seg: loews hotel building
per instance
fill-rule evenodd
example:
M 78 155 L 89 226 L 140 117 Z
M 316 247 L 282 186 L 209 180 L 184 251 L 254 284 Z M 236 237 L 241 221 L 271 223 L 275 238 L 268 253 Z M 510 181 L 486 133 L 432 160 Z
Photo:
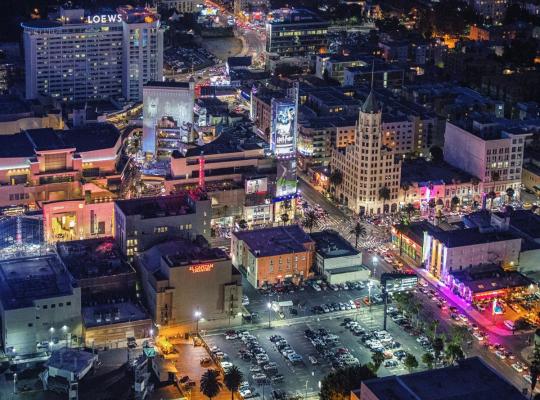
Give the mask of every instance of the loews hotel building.
M 121 7 L 111 14 L 90 14 L 81 9 L 67 9 L 61 8 L 58 19 L 26 22 L 22 24 L 25 56 L 26 82 L 26 98 L 32 99 L 42 96 L 55 98 L 64 101 L 81 101 L 93 99 L 116 98 L 123 98 L 128 101 L 142 101 L 142 85 L 149 81 L 161 81 L 163 66 L 163 34 L 158 15 L 148 8 Z

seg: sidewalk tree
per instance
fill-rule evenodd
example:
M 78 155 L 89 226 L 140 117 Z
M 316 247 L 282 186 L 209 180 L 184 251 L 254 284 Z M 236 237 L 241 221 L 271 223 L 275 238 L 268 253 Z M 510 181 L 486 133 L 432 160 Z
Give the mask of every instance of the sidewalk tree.
M 302 225 L 309 230 L 311 234 L 312 230 L 315 226 L 317 219 L 317 218 L 316 214 L 314 210 L 308 210 L 304 215 L 303 222 L 302 220 Z
M 427 352 L 422 355 L 422 361 L 428 368 L 429 369 L 433 369 L 433 365 L 435 360 L 435 358 L 433 355 L 433 354 Z
M 455 196 L 453 198 L 452 196 L 451 202 L 452 210 L 455 210 L 460 203 L 459 197 Z
M 220 393 L 223 384 L 219 380 L 220 371 L 212 369 L 208 369 L 201 377 L 200 382 L 200 389 L 203 394 L 211 400 L 211 399 L 215 397 Z
M 289 215 L 287 213 L 283 213 L 280 218 L 283 223 L 283 225 L 286 225 L 289 220 Z
M 416 358 L 413 354 L 409 353 L 408 353 L 405 358 L 404 361 L 404 365 L 407 369 L 409 373 L 412 373 L 413 370 L 419 366 L 418 362 Z
M 349 400 L 351 391 L 357 389 L 361 386 L 361 382 L 365 380 L 376 378 L 376 374 L 366 365 L 355 365 L 336 370 L 327 375 L 321 382 L 320 400 Z
M 385 205 L 386 201 L 390 199 L 391 195 L 391 192 L 389 188 L 385 186 L 384 186 L 380 188 L 378 193 L 379 195 L 379 199 L 382 199 L 383 203 L 383 215 L 385 212 Z
M 341 171 L 337 169 L 333 169 L 329 177 L 329 180 L 331 184 L 334 188 L 341 185 L 343 181 L 343 175 Z
M 364 238 L 367 232 L 365 227 L 359 222 L 357 222 L 354 227 L 349 233 L 354 235 L 355 237 L 355 248 L 358 248 L 358 241 L 360 237 Z
M 242 230 L 246 229 L 248 225 L 246 220 L 242 219 L 238 221 L 238 225 L 241 230 Z
M 511 203 L 515 194 L 514 188 L 510 187 L 506 189 L 506 194 L 508 198 L 508 202 Z
M 453 364 L 456 361 L 465 358 L 462 348 L 458 345 L 454 343 L 450 343 L 447 347 L 445 352 L 445 356 L 449 364 Z
M 231 393 L 231 400 L 234 400 L 234 394 L 238 391 L 241 384 L 243 380 L 243 373 L 239 370 L 237 366 L 233 365 L 224 375 L 224 383 L 227 388 Z
M 384 361 L 385 359 L 384 354 L 381 352 L 374 352 L 372 355 L 371 360 L 372 358 L 372 364 L 371 362 L 373 372 L 376 373 Z
M 463 341 L 468 333 L 467 327 L 460 325 L 456 326 L 453 326 L 451 332 L 451 343 L 461 346 Z
M 416 210 L 413 204 L 412 203 L 408 203 L 404 208 L 403 211 L 408 214 L 407 215 L 410 222 L 411 215 L 416 211 Z
M 442 353 L 444 349 L 444 340 L 440 337 L 436 337 L 433 341 L 432 346 L 435 353 L 435 357 L 438 359 Z
M 497 197 L 496 192 L 492 190 L 493 191 L 487 192 L 489 193 L 485 196 L 490 200 L 490 210 L 493 206 L 493 200 Z

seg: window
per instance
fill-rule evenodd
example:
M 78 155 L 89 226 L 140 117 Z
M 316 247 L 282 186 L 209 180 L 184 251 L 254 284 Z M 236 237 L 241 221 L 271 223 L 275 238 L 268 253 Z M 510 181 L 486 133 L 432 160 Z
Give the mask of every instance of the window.
M 48 309 L 48 305 L 43 305 L 43 309 Z
M 59 303 L 59 307 L 63 307 L 63 303 Z
M 28 323 L 28 327 L 33 327 L 33 323 Z
M 51 304 L 51 309 L 53 309 L 57 306 L 55 304 Z
M 66 306 L 71 306 L 71 302 L 69 300 L 67 303 L 66 301 Z

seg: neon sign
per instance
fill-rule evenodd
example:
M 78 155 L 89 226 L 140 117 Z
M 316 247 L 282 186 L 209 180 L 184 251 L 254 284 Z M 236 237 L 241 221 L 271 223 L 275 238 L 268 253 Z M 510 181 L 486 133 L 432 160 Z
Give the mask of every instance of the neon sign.
M 88 16 L 86 22 L 90 24 L 105 23 L 111 23 L 122 22 L 122 15 L 120 14 L 114 14 L 110 15 L 98 15 Z
M 213 270 L 214 266 L 214 264 L 212 263 L 207 263 L 205 264 L 199 264 L 190 266 L 189 269 L 192 273 L 196 273 L 209 272 Z

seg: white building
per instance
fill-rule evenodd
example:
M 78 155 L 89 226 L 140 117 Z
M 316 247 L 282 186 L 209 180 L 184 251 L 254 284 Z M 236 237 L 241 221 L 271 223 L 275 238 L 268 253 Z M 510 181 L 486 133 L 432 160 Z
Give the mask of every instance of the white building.
M 143 87 L 143 151 L 157 155 L 157 151 L 169 154 L 178 148 L 179 144 L 191 141 L 195 97 L 194 90 L 194 81 L 189 82 L 150 82 Z M 163 121 L 168 122 L 166 130 Z
M 336 186 L 334 194 L 340 202 L 355 212 L 362 214 L 377 214 L 390 211 L 395 212 L 398 206 L 398 193 L 400 184 L 401 164 L 396 158 L 394 150 L 384 144 L 383 135 L 381 129 L 381 119 L 382 113 L 373 89 L 360 109 L 357 132 L 354 144 L 347 147 L 343 150 L 339 149 L 334 150 L 332 154 L 331 166 L 332 170 L 340 170 L 343 180 L 341 184 Z M 381 188 L 387 188 L 389 192 L 389 199 L 383 199 L 380 194 Z
M 424 232 L 423 245 L 423 261 L 426 269 L 433 275 L 441 279 L 446 279 L 449 273 L 472 266 L 487 264 L 499 264 L 508 269 L 513 269 L 518 264 L 522 238 L 507 232 L 483 232 L 477 228 L 469 228 L 445 231 L 434 229 Z
M 23 356 L 47 350 L 49 341 L 76 344 L 82 333 L 81 314 L 81 293 L 80 288 L 58 258 L 54 255 L 14 259 L 0 262 L 0 303 L 1 335 L 4 351 L 8 356 Z
M 469 0 L 469 4 L 473 7 L 478 14 L 485 18 L 487 18 L 496 23 L 501 22 L 504 18 L 508 4 L 508 0 Z
M 505 197 L 505 193 L 508 188 L 513 188 L 518 197 L 520 188 L 525 141 L 529 134 L 518 132 L 512 132 L 497 129 L 492 126 L 482 125 L 475 123 L 469 131 L 453 123 L 447 122 L 445 133 L 444 157 L 448 163 L 471 174 L 479 179 L 484 193 L 495 192 L 498 197 Z
M 180 13 L 195 13 L 201 10 L 204 4 L 203 0 L 159 0 L 159 4 L 169 9 L 174 9 Z
M 127 100 L 136 101 L 142 99 L 142 84 L 150 80 L 162 80 L 163 58 L 163 34 L 157 14 L 145 9 L 134 9 L 126 7 L 118 9 L 117 13 L 110 15 L 88 15 L 81 9 L 61 9 L 59 20 L 34 21 L 22 23 L 25 58 L 26 82 L 26 98 L 33 99 L 42 96 L 55 98 L 64 101 L 76 101 L 117 97 L 123 97 Z

